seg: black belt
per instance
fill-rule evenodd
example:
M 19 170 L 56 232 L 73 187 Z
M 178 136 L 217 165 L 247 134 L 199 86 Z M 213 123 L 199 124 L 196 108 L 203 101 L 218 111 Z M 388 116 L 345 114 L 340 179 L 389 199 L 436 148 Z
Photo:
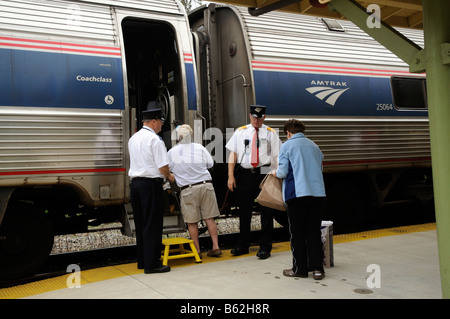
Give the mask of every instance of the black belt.
M 204 181 L 192 184 L 187 185 L 180 187 L 180 191 L 192 186 L 203 184 L 210 183 L 212 183 L 212 180 L 207 180 L 205 181 Z
M 258 166 L 260 167 L 245 168 L 241 166 L 244 170 L 246 170 L 252 173 L 257 173 L 259 174 L 262 167 L 268 167 L 271 165 L 269 164 L 265 164 L 267 165 Z
M 157 178 L 141 177 L 136 177 L 132 178 L 132 181 L 144 180 L 148 180 L 153 181 L 159 183 L 163 183 L 164 179 L 162 178 Z

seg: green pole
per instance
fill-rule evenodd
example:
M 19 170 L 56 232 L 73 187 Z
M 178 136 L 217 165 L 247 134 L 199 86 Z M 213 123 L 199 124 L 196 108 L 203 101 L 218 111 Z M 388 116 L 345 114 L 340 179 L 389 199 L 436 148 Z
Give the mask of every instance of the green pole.
M 450 13 L 450 0 L 424 0 L 423 5 L 426 63 L 428 101 L 433 174 L 436 221 L 442 291 L 443 298 L 450 299 L 450 63 L 450 21 L 448 17 Z

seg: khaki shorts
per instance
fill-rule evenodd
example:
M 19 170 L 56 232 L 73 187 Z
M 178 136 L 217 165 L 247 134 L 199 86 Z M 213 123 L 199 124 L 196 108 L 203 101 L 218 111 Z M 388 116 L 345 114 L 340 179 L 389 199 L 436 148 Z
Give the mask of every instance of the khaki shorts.
M 212 183 L 201 184 L 196 185 L 183 189 L 180 194 L 180 200 L 181 212 L 186 223 L 196 223 L 202 220 L 212 218 L 219 216 L 219 211 L 214 190 Z

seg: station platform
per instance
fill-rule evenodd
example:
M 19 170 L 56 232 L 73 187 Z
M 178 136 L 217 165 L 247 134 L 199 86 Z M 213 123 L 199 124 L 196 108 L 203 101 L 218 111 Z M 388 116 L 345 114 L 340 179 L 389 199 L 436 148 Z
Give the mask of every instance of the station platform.
M 326 275 L 323 280 L 314 280 L 310 272 L 309 278 L 291 278 L 283 276 L 282 270 L 292 267 L 292 258 L 289 242 L 274 243 L 271 257 L 263 260 L 256 257 L 257 246 L 251 248 L 249 254 L 237 257 L 232 256 L 229 250 L 224 251 L 221 257 L 209 257 L 203 252 L 202 263 L 195 263 L 195 258 L 185 258 L 169 261 L 171 272 L 159 274 L 145 274 L 133 263 L 82 271 L 78 287 L 68 288 L 68 275 L 10 288 L 0 289 L 0 299 L 158 299 L 186 299 L 192 302 L 196 299 L 243 300 L 298 299 L 441 299 L 442 297 L 435 223 L 398 227 L 351 234 L 334 236 L 334 267 L 325 268 Z

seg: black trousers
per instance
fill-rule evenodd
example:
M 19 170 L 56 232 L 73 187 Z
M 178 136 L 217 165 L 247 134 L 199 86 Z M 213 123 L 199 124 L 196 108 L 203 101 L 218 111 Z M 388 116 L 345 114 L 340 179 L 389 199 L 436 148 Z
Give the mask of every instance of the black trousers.
M 260 191 L 259 186 L 265 175 L 260 173 L 259 170 L 253 172 L 249 169 L 239 168 L 236 175 L 236 186 L 237 198 L 239 206 L 240 233 L 238 247 L 246 249 L 250 246 L 251 219 L 255 200 Z M 271 251 L 273 238 L 273 210 L 267 207 L 259 206 L 261 215 L 261 236 L 259 242 L 261 249 Z
M 163 196 L 162 179 L 138 178 L 133 178 L 131 182 L 131 187 L 130 192 L 136 230 L 137 255 L 138 261 L 138 268 L 145 269 L 159 268 L 162 264 L 160 260 L 161 254 L 163 219 L 163 213 L 162 200 Z
M 323 245 L 321 239 L 321 225 L 324 197 L 316 197 L 308 196 L 291 199 L 287 201 L 287 208 L 289 223 L 291 249 L 293 257 L 293 272 L 299 274 L 306 274 L 312 270 L 319 270 L 324 271 L 323 266 Z

